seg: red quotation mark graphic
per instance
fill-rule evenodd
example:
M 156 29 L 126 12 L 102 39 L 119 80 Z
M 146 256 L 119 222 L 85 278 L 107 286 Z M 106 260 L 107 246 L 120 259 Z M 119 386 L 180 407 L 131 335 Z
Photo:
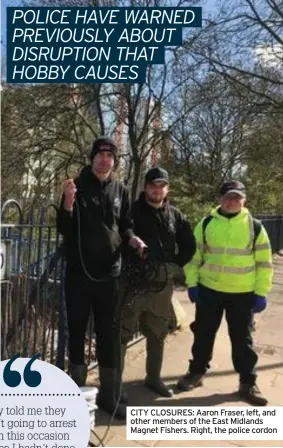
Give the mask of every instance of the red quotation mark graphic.
M 27 364 L 24 370 L 23 375 L 24 382 L 27 386 L 32 387 L 36 387 L 40 385 L 42 380 L 41 374 L 37 371 L 31 370 L 31 366 L 34 361 L 40 357 L 40 353 L 35 356 L 33 356 Z M 21 375 L 18 371 L 11 369 L 11 364 L 21 355 L 17 354 L 7 363 L 4 369 L 3 374 L 4 383 L 9 387 L 16 387 L 20 384 L 22 380 Z

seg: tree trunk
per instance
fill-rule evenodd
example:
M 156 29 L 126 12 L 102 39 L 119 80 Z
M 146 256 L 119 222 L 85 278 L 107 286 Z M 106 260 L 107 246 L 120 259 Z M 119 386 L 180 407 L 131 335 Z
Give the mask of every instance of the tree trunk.
M 133 163 L 134 163 L 134 173 L 132 186 L 131 193 L 132 197 L 132 201 L 133 201 L 138 198 L 137 197 L 139 192 L 139 187 L 141 171 L 141 162 L 139 159 L 135 159 Z

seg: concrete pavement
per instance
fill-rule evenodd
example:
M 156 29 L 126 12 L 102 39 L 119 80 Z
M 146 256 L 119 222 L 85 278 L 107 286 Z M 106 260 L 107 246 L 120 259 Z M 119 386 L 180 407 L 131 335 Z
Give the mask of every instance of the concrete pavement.
M 248 405 L 239 399 L 236 393 L 238 385 L 238 376 L 234 372 L 231 360 L 230 347 L 225 319 L 223 319 L 216 341 L 211 369 L 205 380 L 204 385 L 190 392 L 177 393 L 170 399 L 159 398 L 143 386 L 143 382 L 145 375 L 145 341 L 140 342 L 128 350 L 124 378 L 125 388 L 129 395 L 129 406 L 246 406 Z M 259 355 L 258 372 L 258 384 L 264 395 L 268 397 L 270 406 L 283 406 L 283 256 L 275 256 L 274 261 L 275 273 L 272 292 L 269 297 L 269 304 L 266 310 L 256 317 L 256 331 L 254 335 L 254 345 Z M 179 378 L 187 369 L 192 341 L 192 334 L 189 328 L 189 324 L 193 319 L 194 307 L 189 301 L 185 291 L 176 291 L 175 295 L 187 311 L 187 321 L 183 331 L 170 335 L 167 340 L 162 375 L 166 384 L 174 386 Z M 250 440 L 204 441 L 153 441 L 142 440 L 130 441 L 126 440 L 126 426 L 115 418 L 108 432 L 104 444 L 110 447 L 129 447 L 146 446 L 151 447 L 184 446 L 205 446 L 209 447 L 222 446 L 278 446 L 283 447 L 283 441 L 254 441 Z M 97 410 L 95 431 L 100 437 L 104 436 L 109 420 L 108 415 Z M 88 384 L 97 384 L 97 372 L 96 370 L 89 375 Z M 97 445 L 97 439 L 93 437 L 91 441 Z

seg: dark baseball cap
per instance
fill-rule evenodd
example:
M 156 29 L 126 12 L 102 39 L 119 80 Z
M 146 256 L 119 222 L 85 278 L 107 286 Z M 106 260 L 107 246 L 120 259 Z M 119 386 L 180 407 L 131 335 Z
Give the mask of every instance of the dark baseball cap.
M 242 182 L 234 180 L 224 182 L 220 190 L 220 195 L 223 196 L 234 193 L 239 195 L 244 198 L 246 198 L 246 190 L 245 186 Z
M 168 173 L 165 169 L 158 167 L 153 167 L 147 171 L 145 178 L 145 183 L 151 183 L 159 181 L 164 183 L 169 184 L 169 177 Z

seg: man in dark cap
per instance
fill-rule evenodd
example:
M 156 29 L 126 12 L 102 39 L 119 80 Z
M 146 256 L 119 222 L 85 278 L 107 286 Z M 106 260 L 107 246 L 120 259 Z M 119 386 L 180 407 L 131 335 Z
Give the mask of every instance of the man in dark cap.
M 272 255 L 268 236 L 262 224 L 253 218 L 245 206 L 246 198 L 246 188 L 241 182 L 233 180 L 224 183 L 221 188 L 219 201 L 220 205 L 198 224 L 195 230 L 195 235 L 197 243 L 197 250 L 192 262 L 185 266 L 186 281 L 190 300 L 196 304 L 195 322 L 193 324 L 194 342 L 192 348 L 192 359 L 190 363 L 188 373 L 180 378 L 177 385 L 180 390 L 190 390 L 201 385 L 212 358 L 214 341 L 224 313 L 226 317 L 232 348 L 232 359 L 235 370 L 239 375 L 239 393 L 242 398 L 252 404 L 265 406 L 268 401 L 261 393 L 256 383 L 257 376 L 255 370 L 258 357 L 253 347 L 252 331 L 253 314 L 263 311 L 267 304 L 266 298 L 272 284 Z
M 87 378 L 87 366 L 84 360 L 84 353 L 85 335 L 91 307 L 93 309 L 96 337 L 96 356 L 99 364 L 100 390 L 98 400 L 98 405 L 107 412 L 111 414 L 115 409 L 117 402 L 117 375 L 119 364 L 119 322 L 116 322 L 116 313 L 118 298 L 118 282 L 121 266 L 121 256 L 120 251 L 122 242 L 130 245 L 141 253 L 145 246 L 141 239 L 135 236 L 132 221 L 129 216 L 130 203 L 128 190 L 119 182 L 113 179 L 112 172 L 117 160 L 117 148 L 115 142 L 107 137 L 101 137 L 94 141 L 90 157 L 91 164 L 83 169 L 76 180 L 68 179 L 64 182 L 64 190 L 57 218 L 58 231 L 63 235 L 67 263 L 65 281 L 65 292 L 69 334 L 69 371 L 74 381 L 80 386 L 84 386 Z M 119 404 L 116 413 L 116 417 L 125 418 L 125 408 Z
M 158 292 L 149 291 L 143 295 L 133 296 L 123 311 L 122 328 L 122 338 L 125 346 L 132 337 L 138 321 L 140 330 L 146 336 L 146 374 L 145 385 L 159 395 L 169 398 L 173 393 L 161 380 L 161 369 L 162 365 L 165 339 L 169 331 L 172 318 L 172 300 L 174 280 L 177 276 L 183 278 L 183 266 L 190 261 L 194 254 L 196 248 L 195 239 L 189 223 L 179 210 L 171 205 L 167 197 L 169 189 L 169 179 L 167 171 L 159 167 L 153 167 L 146 173 L 144 190 L 137 201 L 132 204 L 132 215 L 134 223 L 134 232 L 146 243 L 148 250 L 148 261 L 154 262 L 159 268 L 157 281 L 164 282 L 164 288 Z

